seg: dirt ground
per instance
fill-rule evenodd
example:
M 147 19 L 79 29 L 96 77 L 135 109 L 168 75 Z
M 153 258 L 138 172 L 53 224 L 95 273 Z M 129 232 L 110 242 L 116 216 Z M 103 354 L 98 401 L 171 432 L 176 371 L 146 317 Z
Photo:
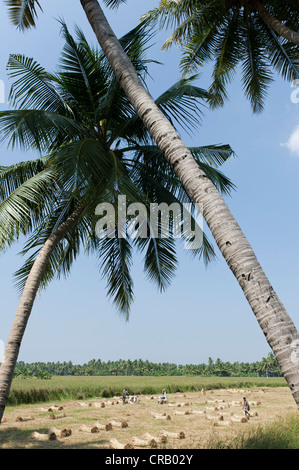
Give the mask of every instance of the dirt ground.
M 160 448 L 187 449 L 203 448 L 212 440 L 231 438 L 240 432 L 249 430 L 256 426 L 265 425 L 287 414 L 298 411 L 288 387 L 281 388 L 270 388 L 230 389 L 209 391 L 202 393 L 167 394 L 167 403 L 158 404 L 158 396 L 139 396 L 136 404 L 123 404 L 120 397 L 105 399 L 99 398 L 83 401 L 65 401 L 57 403 L 38 404 L 7 408 L 0 429 L 0 448 L 61 448 L 85 449 L 100 448 L 111 448 L 111 439 L 130 448 L 149 448 L 156 445 Z M 251 418 L 244 423 L 244 413 L 242 407 L 242 396 L 247 397 L 251 407 L 250 412 Z M 115 422 L 110 430 L 93 429 L 97 423 L 107 425 L 111 420 Z M 71 430 L 71 435 L 61 438 L 58 432 L 64 429 Z M 49 440 L 45 434 L 56 427 L 54 440 Z M 39 435 L 34 433 L 44 434 L 45 441 L 39 440 Z M 149 433 L 151 436 L 146 442 L 145 433 Z M 117 423 L 123 423 L 123 427 L 117 427 Z M 135 437 L 145 440 L 136 442 Z M 167 435 L 168 431 L 177 435 Z M 53 414 L 57 419 L 50 419 Z M 87 427 L 82 431 L 82 424 Z

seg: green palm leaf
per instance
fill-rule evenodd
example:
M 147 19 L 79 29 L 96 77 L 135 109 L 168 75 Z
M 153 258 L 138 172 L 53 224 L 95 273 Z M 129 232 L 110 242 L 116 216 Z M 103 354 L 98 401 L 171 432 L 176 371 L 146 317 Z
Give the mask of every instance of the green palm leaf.
M 6 178 L 0 180 L 1 190 L 0 217 L 1 222 L 0 227 L 0 249 L 2 250 L 18 238 L 21 233 L 26 234 L 30 232 L 35 225 L 43 220 L 45 210 L 53 196 L 53 185 L 55 177 L 51 168 L 40 171 L 17 186 L 9 184 L 12 175 L 12 171 L 6 173 Z M 17 176 L 20 178 L 20 171 Z
M 42 109 L 46 111 L 62 113 L 64 110 L 71 114 L 71 110 L 68 104 L 59 94 L 53 83 L 53 77 L 35 61 L 31 58 L 28 58 L 23 55 L 15 54 L 11 54 L 7 66 L 9 76 L 13 79 L 18 78 L 14 82 L 11 88 L 9 99 L 13 107 L 18 106 L 19 109 L 29 108 Z
M 37 9 L 42 10 L 41 6 L 38 0 L 5 0 L 6 5 L 7 3 L 10 18 L 13 23 L 21 30 L 23 30 L 30 27 L 35 26 L 35 20 L 37 16 Z
M 99 241 L 98 246 L 98 252 L 100 272 L 107 282 L 107 290 L 108 294 L 113 300 L 119 311 L 126 314 L 126 318 L 129 319 L 130 308 L 133 298 L 133 281 L 130 273 L 130 269 L 132 262 L 132 248 L 128 240 L 124 238 L 118 238 L 106 238 Z

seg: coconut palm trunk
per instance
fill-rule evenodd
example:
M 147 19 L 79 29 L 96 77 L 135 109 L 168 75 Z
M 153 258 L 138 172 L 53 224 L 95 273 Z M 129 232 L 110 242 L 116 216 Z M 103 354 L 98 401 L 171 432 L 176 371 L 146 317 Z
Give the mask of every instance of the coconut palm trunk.
M 198 165 L 170 123 L 159 110 L 139 79 L 131 62 L 124 52 L 110 26 L 97 0 L 80 0 L 88 20 L 94 31 L 98 41 L 110 64 L 116 76 L 139 116 L 142 120 L 169 163 L 174 169 L 189 194 L 194 202 L 201 205 L 204 217 L 221 252 L 243 291 L 272 350 L 275 355 L 294 397 L 296 403 L 299 408 L 299 335 L 294 324 L 263 271 L 257 259 L 253 250 L 220 194 Z
M 4 357 L 0 369 L 0 424 L 2 419 L 10 390 L 16 363 L 18 358 L 20 347 L 29 317 L 31 313 L 36 296 L 38 290 L 45 270 L 50 257 L 53 251 L 58 244 L 77 223 L 79 221 L 83 208 L 79 206 L 51 235 L 44 244 L 39 253 L 33 265 L 25 285 L 10 332 L 5 350 Z
M 290 29 L 279 20 L 271 15 L 260 0 L 253 0 L 252 5 L 256 10 L 263 21 L 272 29 L 278 34 L 292 43 L 299 46 L 299 33 Z

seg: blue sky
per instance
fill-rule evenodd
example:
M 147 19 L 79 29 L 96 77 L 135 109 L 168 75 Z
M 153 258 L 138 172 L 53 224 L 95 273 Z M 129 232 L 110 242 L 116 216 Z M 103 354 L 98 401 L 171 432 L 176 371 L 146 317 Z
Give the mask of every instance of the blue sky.
M 81 363 L 97 358 L 108 360 L 143 358 L 156 362 L 194 363 L 207 362 L 209 356 L 227 361 L 255 361 L 268 354 L 270 349 L 258 324 L 240 288 L 221 255 L 216 249 L 218 259 L 206 268 L 182 249 L 180 253 L 180 264 L 176 277 L 166 293 L 160 295 L 155 286 L 146 281 L 140 256 L 135 256 L 133 272 L 135 299 L 129 323 L 120 317 L 106 296 L 105 283 L 100 277 L 96 259 L 82 255 L 76 263 L 69 278 L 54 282 L 38 296 L 26 330 L 19 358 L 27 362 L 42 361 L 71 361 Z M 187 145 L 204 145 L 214 143 L 229 143 L 238 155 L 226 163 L 223 170 L 238 188 L 227 201 L 232 212 L 252 246 L 266 274 L 297 327 L 299 329 L 299 269 L 298 216 L 299 188 L 298 181 L 299 159 L 299 104 L 292 101 L 291 94 L 297 91 L 287 82 L 277 78 L 270 88 L 264 112 L 260 115 L 253 115 L 249 103 L 245 100 L 238 75 L 229 88 L 230 99 L 223 108 L 212 112 L 206 109 L 202 125 L 191 138 L 182 134 Z M 63 43 L 59 33 L 59 25 L 54 18 L 63 17 L 70 28 L 75 22 L 82 28 L 92 44 L 97 43 L 78 0 L 53 1 L 43 3 L 44 14 L 40 14 L 37 28 L 23 34 L 10 26 L 3 2 L 0 3 L 0 79 L 5 81 L 7 98 L 9 87 L 5 69 L 9 53 L 22 53 L 34 58 L 49 70 L 55 69 Z M 0 340 L 6 342 L 18 303 L 18 295 L 13 285 L 13 272 L 20 267 L 22 260 L 18 253 L 22 246 L 20 242 L 0 257 Z M 152 95 L 156 97 L 179 78 L 179 50 L 161 53 L 160 48 L 167 35 L 164 31 L 154 38 L 155 45 L 149 53 L 150 57 L 163 62 L 163 66 L 154 65 L 151 69 L 152 80 L 149 85 Z M 116 12 L 105 10 L 115 33 L 120 37 L 137 24 L 142 13 L 158 4 L 158 0 L 130 0 Z M 31 158 L 31 153 L 12 152 L 2 146 L 0 153 L 1 165 Z M 210 77 L 208 69 L 198 77 L 198 86 L 208 87 Z M 6 109 L 7 104 L 0 104 L 0 110 Z

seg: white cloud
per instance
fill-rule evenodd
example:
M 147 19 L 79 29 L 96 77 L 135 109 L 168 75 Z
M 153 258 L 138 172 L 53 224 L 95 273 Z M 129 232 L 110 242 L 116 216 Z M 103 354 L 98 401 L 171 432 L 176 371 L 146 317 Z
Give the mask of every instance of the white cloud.
M 299 156 L 299 126 L 297 126 L 291 135 L 287 143 L 281 145 L 285 147 L 286 147 L 290 150 L 292 154 L 296 154 L 294 155 Z

